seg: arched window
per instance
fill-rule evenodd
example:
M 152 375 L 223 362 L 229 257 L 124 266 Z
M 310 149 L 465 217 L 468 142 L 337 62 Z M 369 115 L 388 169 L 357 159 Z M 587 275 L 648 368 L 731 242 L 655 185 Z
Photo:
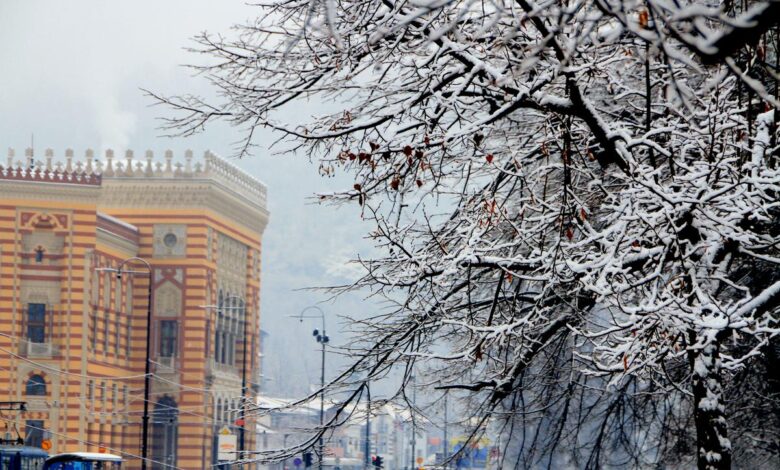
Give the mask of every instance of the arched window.
M 31 396 L 46 396 L 46 384 L 44 378 L 40 375 L 36 374 L 29 378 L 26 384 L 26 395 Z
M 177 357 L 178 322 L 175 320 L 160 320 L 160 340 L 159 353 L 160 357 Z
M 35 249 L 35 262 L 38 263 L 42 263 L 43 261 L 45 250 L 41 247 L 40 246 Z
M 27 340 L 34 343 L 44 343 L 47 339 L 46 327 L 47 323 L 47 319 L 46 304 L 42 303 L 28 303 L 27 334 Z
M 222 363 L 221 356 L 222 355 L 223 341 L 222 335 L 223 311 L 224 295 L 222 289 L 219 288 L 217 302 L 217 316 L 214 335 L 214 358 L 217 363 Z
M 112 277 L 110 272 L 106 271 L 104 274 L 103 293 L 104 294 L 103 301 L 103 307 L 107 312 L 111 306 L 110 302 L 111 296 L 111 287 Z
M 153 426 L 152 431 L 152 470 L 166 470 L 177 467 L 178 412 L 178 407 L 176 401 L 167 396 L 160 399 L 155 405 L 152 422 Z
M 126 344 L 125 356 L 129 359 L 131 352 L 132 323 L 133 309 L 133 286 L 132 279 L 128 279 L 127 283 L 126 304 Z

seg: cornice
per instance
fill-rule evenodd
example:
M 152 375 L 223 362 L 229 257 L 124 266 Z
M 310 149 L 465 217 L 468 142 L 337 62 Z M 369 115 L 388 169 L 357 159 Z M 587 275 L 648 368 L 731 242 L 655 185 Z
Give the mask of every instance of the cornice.
M 82 203 L 95 203 L 101 191 L 101 186 L 74 185 L 66 183 L 54 183 L 35 181 L 18 181 L 0 180 L 0 197 L 4 199 L 26 199 L 42 201 L 61 201 L 65 197 L 72 201 Z
M 206 209 L 229 219 L 233 222 L 254 232 L 261 237 L 267 225 L 269 216 L 264 200 L 260 201 L 247 198 L 221 183 L 212 179 L 202 179 L 160 178 L 150 179 L 103 177 L 103 189 L 100 193 L 98 206 L 108 208 L 147 208 L 170 209 Z
M 97 244 L 105 244 L 106 247 L 115 249 L 115 250 L 129 254 L 131 256 L 135 256 L 138 252 L 138 246 L 136 243 L 109 231 L 101 227 L 97 227 L 96 231 L 97 235 Z

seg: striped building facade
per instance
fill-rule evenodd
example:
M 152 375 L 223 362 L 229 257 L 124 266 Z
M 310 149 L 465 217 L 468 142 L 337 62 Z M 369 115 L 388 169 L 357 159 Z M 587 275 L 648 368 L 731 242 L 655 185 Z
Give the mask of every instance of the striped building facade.
M 209 152 L 197 163 L 189 152 L 176 164 L 170 151 L 158 162 L 149 151 L 141 160 L 129 152 L 120 160 L 110 151 L 99 161 L 89 150 L 82 161 L 76 161 L 69 150 L 58 163 L 50 150 L 40 162 L 28 151 L 24 159 L 15 157 L 11 150 L 0 175 L 0 401 L 23 401 L 28 405 L 25 413 L 2 412 L 0 426 L 13 438 L 20 434 L 28 444 L 47 447 L 50 453 L 103 450 L 124 455 L 131 468 L 140 468 L 144 381 L 147 340 L 150 348 L 149 450 L 150 468 L 203 469 L 216 463 L 217 433 L 225 427 L 238 436 L 245 427 L 244 449 L 254 449 L 254 421 L 241 419 L 242 395 L 253 403 L 259 380 L 259 303 L 261 238 L 268 220 L 265 185 Z M 150 281 L 152 318 L 147 336 L 147 310 Z M 125 261 L 120 277 L 116 270 L 125 259 L 140 258 L 150 264 L 151 276 L 143 260 Z

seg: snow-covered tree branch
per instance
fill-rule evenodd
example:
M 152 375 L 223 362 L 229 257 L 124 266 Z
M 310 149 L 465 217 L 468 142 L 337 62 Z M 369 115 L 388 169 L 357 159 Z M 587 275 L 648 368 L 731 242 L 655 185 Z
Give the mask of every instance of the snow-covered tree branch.
M 749 462 L 778 462 L 778 446 L 761 446 L 750 433 L 730 438 L 731 422 L 744 427 L 744 404 L 774 409 L 766 419 L 777 424 L 778 383 L 764 380 L 760 392 L 727 397 L 777 362 L 780 247 L 778 145 L 778 2 L 733 2 L 459 0 L 289 1 L 263 5 L 256 22 L 238 27 L 231 39 L 202 34 L 195 50 L 211 62 L 199 69 L 219 90 L 223 101 L 209 104 L 196 97 L 152 95 L 175 110 L 166 123 L 169 132 L 187 135 L 218 119 L 247 130 L 239 155 L 249 154 L 255 128 L 276 129 L 288 149 L 315 159 L 323 176 L 342 171 L 354 176 L 353 186 L 335 194 L 321 194 L 323 201 L 362 205 L 364 217 L 375 222 L 373 237 L 383 256 L 361 262 L 366 275 L 341 289 L 366 289 L 392 306 L 368 319 L 357 319 L 356 364 L 328 386 L 359 388 L 397 368 L 405 372 L 396 399 L 405 402 L 411 370 L 425 371 L 430 387 L 459 396 L 476 419 L 475 437 L 488 422 L 512 436 L 517 425 L 536 436 L 511 445 L 522 468 L 566 460 L 592 469 L 622 463 L 637 467 L 670 460 L 696 462 L 699 469 L 727 469 L 737 454 Z M 291 122 L 280 121 L 279 111 L 311 99 L 341 108 L 336 112 Z M 688 429 L 684 422 L 693 423 L 693 448 L 680 450 Z

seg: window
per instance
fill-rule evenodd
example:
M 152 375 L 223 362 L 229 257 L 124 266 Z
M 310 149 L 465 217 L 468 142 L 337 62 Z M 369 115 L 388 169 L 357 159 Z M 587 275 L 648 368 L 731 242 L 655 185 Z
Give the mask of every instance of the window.
M 163 238 L 163 242 L 165 246 L 169 248 L 173 248 L 176 244 L 178 240 L 177 241 L 177 236 L 173 233 L 167 233 Z
M 99 277 L 98 272 L 93 270 L 92 275 L 90 280 L 91 300 L 93 307 L 97 307 L 99 299 Z M 97 260 L 94 261 L 97 262 Z
M 64 461 L 60 462 L 55 462 L 46 467 L 50 470 L 120 470 L 121 462 L 97 461 Z M 39 469 L 43 467 L 35 467 Z
M 178 322 L 174 320 L 162 320 L 160 323 L 160 357 L 176 357 L 177 345 Z
M 103 330 L 104 335 L 103 340 L 103 351 L 104 355 L 108 355 L 109 345 L 109 310 L 110 309 L 106 308 L 103 319 Z
M 119 312 L 116 312 L 115 315 L 114 353 L 115 357 L 119 357 L 120 352 L 121 328 L 121 321 Z
M 35 251 L 35 262 L 38 263 L 42 263 L 43 261 L 44 255 L 44 251 L 45 251 L 42 247 L 38 247 Z
M 228 334 L 228 347 L 226 364 L 232 365 L 236 364 L 235 363 L 236 335 L 234 334 L 236 321 L 231 319 L 230 324 L 230 329 L 231 333 Z
M 27 420 L 25 430 L 25 445 L 35 447 L 41 447 L 43 439 L 43 432 L 44 420 Z
M 226 332 L 222 331 L 222 341 L 219 362 L 223 364 L 227 364 L 227 356 L 229 336 Z
M 87 398 L 87 404 L 91 412 L 96 409 L 95 402 L 96 395 L 95 394 L 95 384 L 91 379 L 88 383 Z
M 217 323 L 215 330 L 215 336 L 214 357 L 216 362 L 220 362 L 221 340 L 221 333 L 220 326 L 221 322 L 219 317 Z M 219 316 L 221 317 L 221 313 Z
M 39 303 L 30 303 L 28 306 L 28 320 L 27 337 L 30 342 L 37 343 L 45 343 L 45 336 L 46 310 L 46 305 Z
M 222 363 L 222 353 L 224 345 L 222 336 L 223 334 L 222 330 L 223 326 L 223 317 L 224 295 L 221 289 L 218 291 L 217 306 L 217 316 L 214 337 L 215 339 L 214 358 L 217 363 Z
M 29 396 L 46 396 L 46 384 L 44 378 L 40 375 L 35 374 L 29 378 L 26 384 L 26 389 L 25 393 Z
M 128 279 L 127 283 L 126 302 L 126 357 L 129 358 L 131 353 L 132 322 L 133 308 L 133 287 L 132 280 Z
M 115 358 L 118 358 L 120 353 L 120 340 L 122 331 L 121 327 L 122 303 L 122 283 L 117 279 L 115 283 L 114 312 L 114 322 L 113 346 Z
M 245 302 L 237 296 L 229 293 L 225 294 L 220 290 L 218 294 L 217 309 L 214 332 L 214 349 L 213 356 L 216 363 L 232 366 L 236 365 L 236 352 L 241 341 L 243 315 L 245 315 Z
M 111 289 L 111 276 L 110 272 L 106 271 L 104 275 L 104 281 L 103 292 L 104 296 L 103 301 L 103 305 L 106 311 L 110 310 L 111 303 L 110 305 Z
M 91 333 L 90 337 L 91 347 L 94 353 L 96 349 L 97 341 L 98 327 L 97 310 L 96 306 L 91 313 Z
M 115 291 L 114 302 L 115 306 L 114 308 L 117 313 L 120 313 L 122 309 L 122 305 L 121 301 L 122 295 L 121 296 L 122 290 L 122 284 L 118 278 L 115 283 Z
M 152 464 L 151 468 L 154 470 L 165 470 L 177 467 L 178 411 L 178 407 L 176 402 L 170 397 L 163 397 L 160 401 L 155 404 L 152 419 L 151 446 L 152 454 Z

